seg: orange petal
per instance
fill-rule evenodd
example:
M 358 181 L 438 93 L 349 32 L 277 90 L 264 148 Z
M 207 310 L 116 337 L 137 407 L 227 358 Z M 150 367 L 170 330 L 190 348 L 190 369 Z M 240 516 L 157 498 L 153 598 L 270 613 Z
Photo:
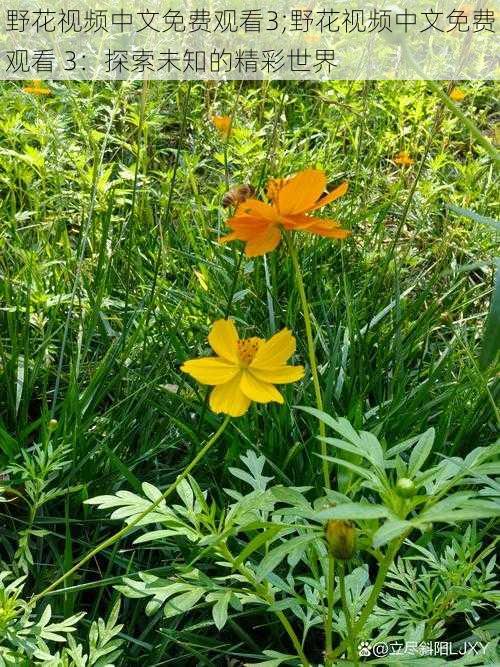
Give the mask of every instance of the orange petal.
M 254 236 L 249 240 L 247 242 L 245 248 L 245 254 L 249 257 L 260 256 L 272 251 L 279 245 L 281 238 L 281 234 L 279 228 L 274 225 L 268 225 L 264 232 Z
M 270 221 L 248 216 L 242 216 L 240 217 L 232 217 L 227 223 L 229 227 L 233 230 L 235 237 L 241 240 L 249 240 L 258 235 L 263 234 L 272 223 Z
M 278 192 L 277 199 L 277 205 L 282 215 L 291 215 L 303 213 L 313 208 L 319 198 L 324 191 L 326 186 L 326 177 L 323 171 L 312 169 L 301 171 L 293 178 Z
M 320 218 L 303 214 L 298 215 L 288 216 L 283 219 L 283 225 L 285 229 L 293 231 L 306 230 L 315 225 L 321 225 L 326 222 L 331 226 L 340 227 L 340 223 L 336 221 L 327 219 Z
M 313 225 L 301 230 L 312 234 L 316 234 L 324 237 L 340 239 L 344 239 L 351 235 L 351 231 L 341 228 L 337 222 L 326 220 L 321 220 Z
M 276 210 L 271 206 L 259 200 L 251 198 L 240 204 L 237 209 L 232 219 L 243 216 L 248 216 L 274 222 L 277 218 Z
M 334 201 L 342 196 L 347 192 L 348 188 L 348 183 L 349 182 L 345 181 L 327 195 L 319 200 L 313 207 L 309 209 L 311 211 L 316 210 Z

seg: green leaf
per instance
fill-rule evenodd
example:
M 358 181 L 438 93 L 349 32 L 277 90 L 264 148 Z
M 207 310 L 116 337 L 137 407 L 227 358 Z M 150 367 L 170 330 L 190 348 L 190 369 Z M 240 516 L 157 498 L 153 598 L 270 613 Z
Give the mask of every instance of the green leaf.
M 271 542 L 282 529 L 283 526 L 277 525 L 269 528 L 252 539 L 239 554 L 234 563 L 234 567 L 237 568 L 246 561 L 249 556 L 255 551 L 268 542 Z
M 164 611 L 164 615 L 167 619 L 192 609 L 204 594 L 204 590 L 200 588 L 195 588 L 171 599 L 165 606 Z
M 469 209 L 466 209 L 450 203 L 446 204 L 446 206 L 449 210 L 458 215 L 465 217 L 474 221 L 475 222 L 488 226 L 494 230 L 500 233 L 500 222 L 492 218 L 479 214 L 476 212 Z
M 493 292 L 490 309 L 484 330 L 483 337 L 483 343 L 480 358 L 480 365 L 483 370 L 494 364 L 498 358 L 500 351 L 500 258 L 497 258 Z
M 412 477 L 419 472 L 431 452 L 435 437 L 435 432 L 434 428 L 429 428 L 425 433 L 420 436 L 418 441 L 412 450 L 410 455 L 408 469 L 409 476 Z
M 376 532 L 373 537 L 373 545 L 376 549 L 382 546 L 403 534 L 407 530 L 413 526 L 410 522 L 402 520 L 391 520 L 384 523 Z
M 216 601 L 212 608 L 212 615 L 215 624 L 218 630 L 222 630 L 227 621 L 228 615 L 228 607 L 232 594 L 232 590 L 226 591 L 218 591 L 208 594 L 206 598 L 208 602 Z
M 386 518 L 390 516 L 390 510 L 382 505 L 365 504 L 357 503 L 345 503 L 334 507 L 323 510 L 317 513 L 314 518 L 317 521 L 323 523 L 331 519 L 354 520 L 365 520 L 382 518 Z
M 496 517 L 500 517 L 500 504 L 493 502 L 478 500 L 469 500 L 460 507 L 452 510 L 442 511 L 437 505 L 429 510 L 421 514 L 418 519 L 419 522 L 431 522 L 454 523 L 459 521 L 491 518 Z
M 258 580 L 262 580 L 280 564 L 284 558 L 290 555 L 297 549 L 301 549 L 319 537 L 316 533 L 311 533 L 313 534 L 301 535 L 286 541 L 268 553 L 259 565 L 257 572 L 257 576 Z

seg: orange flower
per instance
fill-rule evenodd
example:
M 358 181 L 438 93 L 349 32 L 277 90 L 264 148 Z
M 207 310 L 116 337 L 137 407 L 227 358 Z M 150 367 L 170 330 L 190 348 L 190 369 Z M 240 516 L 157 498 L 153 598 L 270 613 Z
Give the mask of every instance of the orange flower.
M 451 99 L 456 102 L 460 102 L 464 100 L 466 96 L 464 92 L 459 88 L 458 87 L 454 87 L 450 93 L 450 99 Z
M 215 127 L 220 133 L 223 137 L 228 138 L 231 132 L 232 126 L 232 121 L 231 117 L 227 116 L 213 116 L 212 121 Z
M 42 81 L 38 80 L 34 80 L 31 85 L 25 86 L 22 90 L 26 93 L 40 96 L 49 95 L 51 94 L 51 90 L 48 88 L 42 85 Z
M 327 183 L 325 174 L 322 170 L 307 169 L 288 179 L 273 179 L 268 183 L 267 194 L 270 204 L 256 199 L 249 199 L 238 207 L 235 214 L 227 223 L 232 232 L 221 238 L 221 242 L 240 240 L 245 242 L 245 255 L 250 256 L 263 255 L 273 250 L 279 245 L 281 238 L 281 230 L 302 231 L 326 237 L 341 239 L 346 238 L 351 232 L 340 227 L 340 223 L 333 220 L 318 218 L 306 214 L 321 208 L 345 194 L 349 185 L 344 182 L 327 195 L 320 197 L 325 191 Z
M 414 160 L 412 159 L 407 151 L 402 151 L 398 153 L 394 159 L 394 162 L 399 165 L 409 166 L 414 164 Z

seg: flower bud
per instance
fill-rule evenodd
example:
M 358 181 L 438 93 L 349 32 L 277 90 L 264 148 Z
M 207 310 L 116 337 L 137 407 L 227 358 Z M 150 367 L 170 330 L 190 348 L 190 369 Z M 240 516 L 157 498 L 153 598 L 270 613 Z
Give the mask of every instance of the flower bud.
M 343 520 L 329 520 L 325 527 L 325 537 L 331 554 L 336 558 L 343 560 L 349 560 L 354 554 L 356 550 L 357 536 L 355 527 L 351 522 Z
M 50 419 L 47 426 L 49 432 L 52 432 L 56 430 L 58 426 L 58 421 L 55 419 Z
M 400 497 L 405 498 L 409 498 L 413 497 L 416 493 L 416 487 L 414 483 L 411 479 L 407 478 L 401 478 L 397 480 L 396 488 L 396 492 Z

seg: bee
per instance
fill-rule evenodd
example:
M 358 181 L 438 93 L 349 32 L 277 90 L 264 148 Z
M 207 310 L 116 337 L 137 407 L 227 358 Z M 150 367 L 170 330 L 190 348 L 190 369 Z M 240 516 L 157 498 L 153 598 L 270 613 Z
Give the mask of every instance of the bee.
M 248 199 L 254 197 L 256 192 L 255 188 L 251 184 L 246 184 L 233 187 L 227 192 L 225 194 L 222 200 L 222 205 L 225 209 L 231 206 L 237 206 L 243 203 Z

